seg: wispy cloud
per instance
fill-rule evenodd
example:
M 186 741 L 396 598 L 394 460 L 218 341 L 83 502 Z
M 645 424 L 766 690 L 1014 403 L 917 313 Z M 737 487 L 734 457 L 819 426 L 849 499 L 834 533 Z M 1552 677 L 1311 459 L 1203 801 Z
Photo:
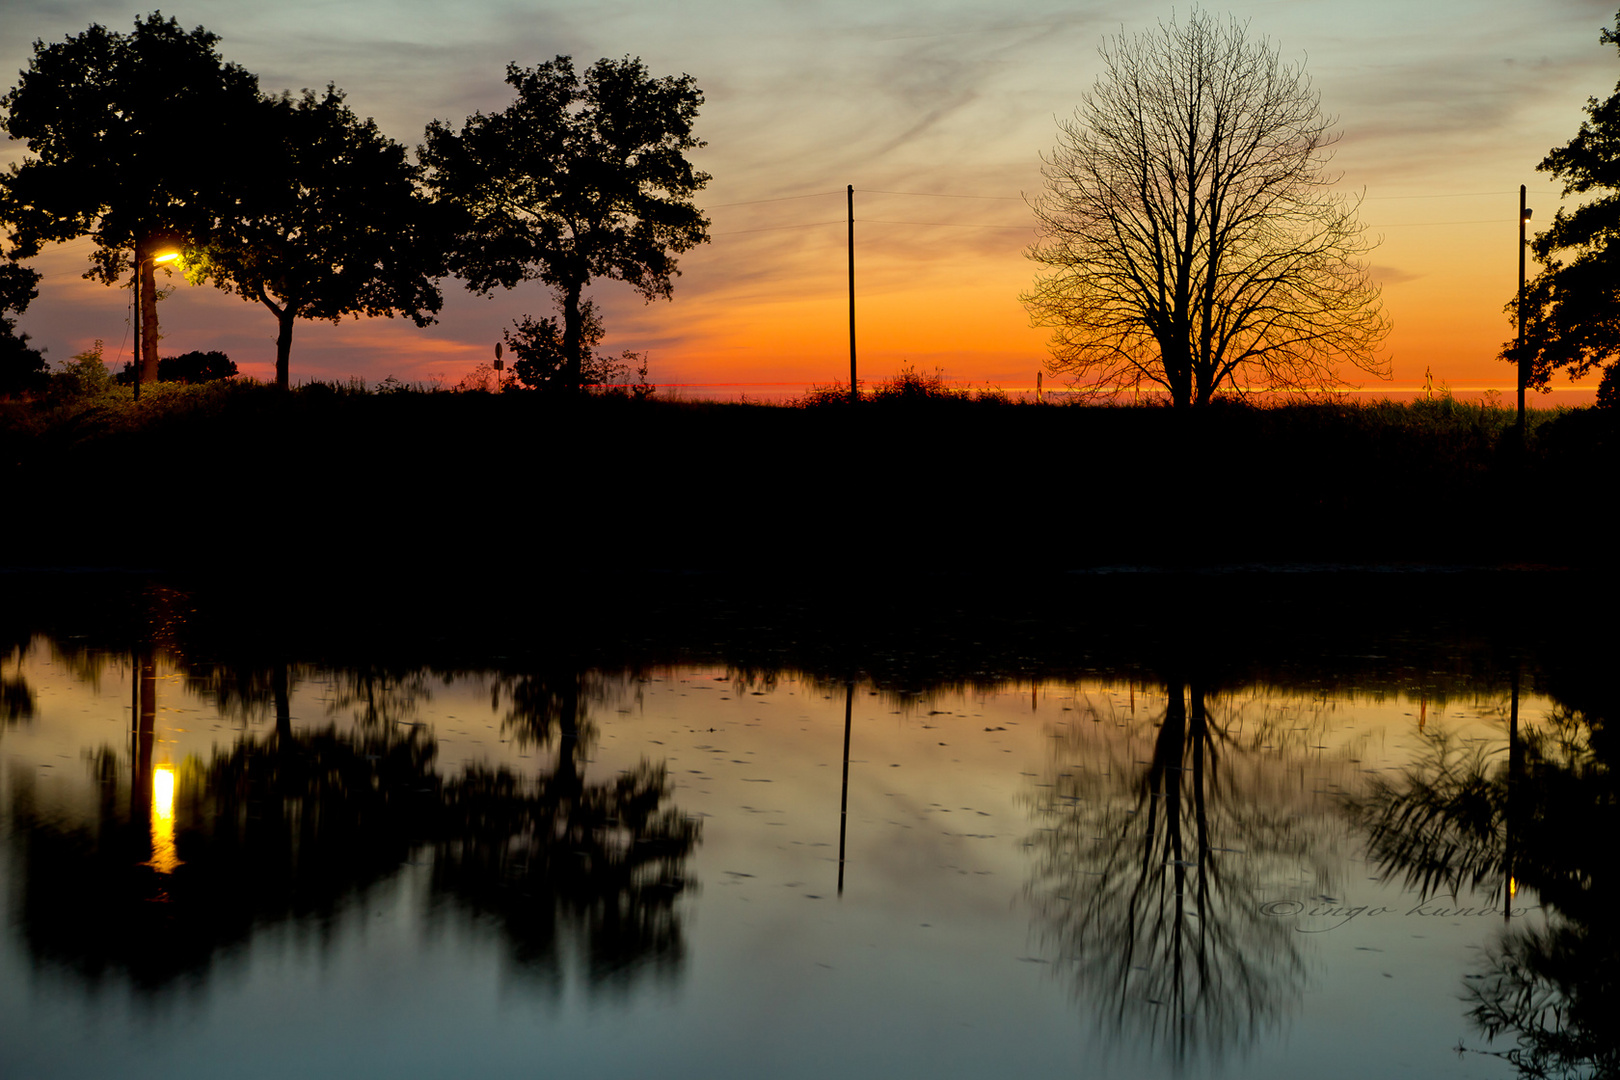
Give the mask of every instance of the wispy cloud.
M 1098 75 L 1097 47 L 1107 35 L 1148 30 L 1186 4 L 1098 0 L 1006 4 L 983 0 L 542 0 L 486 0 L 446 9 L 436 0 L 259 3 L 246 0 L 186 0 L 163 11 L 222 35 L 222 55 L 258 73 L 267 91 L 337 84 L 392 137 L 414 146 L 427 122 L 506 106 L 505 63 L 639 54 L 656 73 L 691 72 L 707 95 L 698 133 L 711 143 L 695 157 L 715 178 L 699 202 L 712 205 L 714 244 L 684 256 L 674 302 L 650 305 L 611 282 L 594 290 L 608 318 L 610 348 L 656 347 L 663 356 L 744 358 L 752 326 L 779 315 L 795 330 L 773 336 L 777 355 L 821 334 L 836 351 L 845 271 L 843 198 L 720 207 L 769 197 L 858 187 L 857 259 L 862 293 L 922 321 L 934 296 L 951 298 L 932 318 L 978 343 L 958 353 L 948 341 L 919 346 L 919 356 L 1024 356 L 1015 295 L 1032 270 L 1023 258 L 1029 214 L 1021 203 L 877 195 L 876 189 L 1017 196 L 1039 189 L 1039 155 Z M 1572 135 L 1586 97 L 1612 91 L 1620 66 L 1596 33 L 1614 20 L 1613 0 L 1564 0 L 1531 13 L 1511 0 L 1363 0 L 1255 0 L 1231 4 L 1234 15 L 1305 66 L 1345 134 L 1335 159 L 1348 187 L 1367 190 L 1361 217 L 1379 224 L 1471 218 L 1488 199 L 1420 206 L 1372 201 L 1386 195 L 1467 193 L 1533 183 L 1540 156 Z M 550 312 L 548 293 L 536 284 L 483 300 L 448 282 L 445 314 L 428 332 L 386 320 L 298 328 L 294 362 L 329 374 L 405 372 L 400 353 L 416 348 L 436 365 L 481 361 L 512 317 Z M 1395 229 L 1376 275 L 1413 307 L 1394 313 L 1399 328 L 1450 318 L 1433 339 L 1478 340 L 1485 355 L 1500 335 L 1500 276 L 1456 240 L 1458 230 Z M 70 355 L 90 324 L 119 330 L 124 297 L 80 279 L 82 251 L 42 259 L 50 276 L 23 325 L 56 356 Z M 108 0 L 10 0 L 0 24 L 0 71 L 25 67 L 33 39 L 59 40 L 96 21 L 125 30 L 133 12 Z M 273 338 L 263 310 L 230 297 L 195 293 L 167 302 L 164 330 L 188 347 L 206 334 L 259 362 Z M 0 162 L 20 159 L 16 145 L 0 147 Z

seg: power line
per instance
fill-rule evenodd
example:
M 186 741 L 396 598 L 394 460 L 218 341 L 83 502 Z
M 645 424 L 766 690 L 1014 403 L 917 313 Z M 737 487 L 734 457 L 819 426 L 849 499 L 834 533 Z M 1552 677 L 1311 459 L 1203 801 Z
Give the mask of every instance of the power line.
M 1008 201 L 1024 201 L 1023 197 L 968 194 L 936 193 L 893 191 L 878 189 L 855 189 L 859 193 L 874 193 L 909 196 Z
M 857 223 L 872 223 L 920 226 L 995 229 L 1025 231 L 1030 231 L 1034 228 L 1033 224 L 1022 226 L 999 225 L 968 223 L 924 222 L 887 220 L 883 219 L 866 219 L 856 218 Z
M 1390 196 L 1366 196 L 1364 201 L 1385 200 L 1402 200 L 1497 196 L 1518 194 L 1516 191 L 1493 191 L 1491 192 L 1448 193 L 1433 194 Z
M 879 189 L 856 189 L 857 193 L 872 193 L 907 196 L 1024 202 L 1022 196 L 1003 196 L 930 192 L 914 192 Z M 760 199 L 736 201 L 720 204 L 711 204 L 705 209 L 714 209 L 772 203 L 813 198 L 828 197 L 846 193 L 838 190 Z
M 1476 219 L 1460 221 L 1439 221 L 1378 224 L 1368 224 L 1366 228 L 1386 228 L 1424 226 L 1466 225 L 1487 223 L 1500 224 L 1512 219 L 1501 217 L 1488 219 Z
M 1023 231 L 1031 231 L 1034 225 L 1020 226 L 948 222 L 927 222 L 856 218 L 857 224 L 887 224 L 932 227 L 972 228 Z M 845 223 L 841 220 L 824 221 L 729 231 L 711 234 L 713 236 L 723 236 L 814 227 Z
M 785 230 L 820 226 L 845 223 L 843 219 L 834 219 L 827 221 L 813 222 L 735 230 L 711 234 L 711 236 L 722 236 Z
M 720 204 L 713 204 L 705 209 L 713 209 L 787 201 L 830 196 L 844 193 L 840 191 L 829 191 L 763 199 L 749 200 Z

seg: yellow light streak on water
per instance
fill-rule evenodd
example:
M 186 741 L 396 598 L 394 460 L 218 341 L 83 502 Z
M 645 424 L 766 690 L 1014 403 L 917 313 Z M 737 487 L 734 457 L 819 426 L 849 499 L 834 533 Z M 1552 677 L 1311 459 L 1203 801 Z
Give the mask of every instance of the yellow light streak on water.
M 147 863 L 161 873 L 170 874 L 180 865 L 175 842 L 174 800 L 176 781 L 173 766 L 161 765 L 154 768 L 151 819 L 152 858 Z

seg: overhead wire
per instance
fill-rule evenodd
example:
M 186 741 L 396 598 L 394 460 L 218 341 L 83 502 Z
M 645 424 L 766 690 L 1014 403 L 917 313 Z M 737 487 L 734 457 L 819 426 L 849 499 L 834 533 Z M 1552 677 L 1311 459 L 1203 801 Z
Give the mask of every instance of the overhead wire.
M 964 199 L 987 201 L 1027 201 L 1021 196 L 1001 196 L 972 193 L 926 192 L 855 188 L 855 193 L 918 197 Z M 858 224 L 886 224 L 925 227 L 973 228 L 1012 231 L 1027 231 L 1033 226 L 1020 226 L 974 223 L 908 221 L 889 219 L 870 219 L 857 217 L 853 220 Z M 1504 190 L 1500 191 L 1450 192 L 1412 195 L 1364 196 L 1364 201 L 1393 201 L 1423 199 L 1494 197 L 1510 195 L 1516 192 Z M 1513 220 L 1510 216 L 1500 218 L 1370 224 L 1368 228 L 1436 227 L 1443 226 L 1502 223 Z M 714 205 L 714 209 L 836 196 L 847 193 L 847 189 L 816 192 L 754 200 L 747 200 Z M 847 223 L 848 218 L 833 220 L 725 231 L 711 235 L 722 236 L 815 227 Z

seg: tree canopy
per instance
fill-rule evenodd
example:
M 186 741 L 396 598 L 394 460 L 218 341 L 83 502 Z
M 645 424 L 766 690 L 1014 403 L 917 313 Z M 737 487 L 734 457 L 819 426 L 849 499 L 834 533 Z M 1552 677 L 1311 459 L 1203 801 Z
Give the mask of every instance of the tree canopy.
M 554 287 L 563 313 L 564 384 L 578 390 L 589 350 L 582 291 L 596 277 L 625 282 L 649 300 L 670 297 L 679 254 L 708 239 L 707 221 L 691 200 L 710 178 L 692 167 L 685 153 L 705 145 L 691 133 L 702 97 L 691 75 L 653 77 L 640 59 L 598 60 L 580 76 L 566 55 L 530 69 L 508 64 L 506 81 L 517 91 L 517 98 L 503 113 L 471 115 L 459 132 L 435 120 L 419 153 L 435 195 L 457 215 L 449 267 L 479 293 L 536 279 Z
M 1340 363 L 1387 376 L 1376 352 L 1389 327 L 1363 258 L 1370 249 L 1352 201 L 1332 193 L 1328 161 L 1337 137 L 1301 67 L 1281 63 L 1276 46 L 1248 38 L 1245 25 L 1196 10 L 1145 35 L 1115 37 L 1100 49 L 1105 70 L 1071 119 L 1060 122 L 1058 145 L 1044 163 L 1045 191 L 1033 202 L 1040 236 L 1027 254 L 1043 268 L 1023 300 L 1035 324 L 1053 328 L 1051 370 L 1074 377 L 1078 389 L 1103 397 L 1146 387 L 1164 392 L 1177 407 L 1208 403 L 1218 392 L 1263 389 L 1306 391 L 1337 386 Z
M 37 391 L 44 386 L 47 376 L 47 365 L 41 352 L 28 346 L 29 335 L 18 331 L 14 315 L 21 314 L 36 296 L 39 272 L 13 261 L 0 262 L 0 396 Z
M 0 125 L 32 155 L 6 172 L 0 192 L 0 215 L 11 232 L 12 255 L 28 258 L 46 244 L 89 234 L 95 244 L 89 276 L 111 284 L 120 278 L 134 251 L 137 263 L 161 240 L 191 245 L 207 235 L 242 177 L 240 149 L 256 135 L 248 122 L 259 100 L 257 78 L 239 66 L 223 62 L 215 49 L 219 37 L 199 27 L 189 32 L 154 11 L 125 35 L 94 24 L 78 35 L 53 44 L 37 41 L 28 68 L 0 102 Z M 154 290 L 148 287 L 143 322 L 148 329 L 146 362 L 155 370 L 157 341 Z
M 418 167 L 409 161 L 404 147 L 385 136 L 371 119 L 360 120 L 346 104 L 343 93 L 330 84 L 325 91 L 267 97 L 257 103 L 254 122 L 262 141 L 236 202 L 209 236 L 192 273 L 265 306 L 277 318 L 276 373 L 278 386 L 288 386 L 292 327 L 298 317 L 339 321 L 346 315 L 408 315 L 420 327 L 432 322 L 443 301 L 435 281 L 442 273 L 442 248 L 430 205 L 417 189 Z
M 1545 388 L 1554 368 L 1566 368 L 1574 379 L 1601 368 L 1598 401 L 1604 405 L 1620 405 L 1620 290 L 1620 86 L 1605 101 L 1587 100 L 1586 119 L 1570 143 L 1552 150 L 1537 167 L 1564 181 L 1564 194 L 1590 197 L 1574 208 L 1560 208 L 1548 229 L 1536 236 L 1530 247 L 1544 269 L 1525 287 L 1525 349 L 1530 361 L 1530 384 Z M 1617 13 L 1615 28 L 1601 31 L 1600 41 L 1620 47 L 1620 17 Z M 1509 342 L 1501 353 L 1505 359 L 1518 360 L 1517 342 Z M 1517 314 L 1517 299 L 1507 306 L 1511 316 Z

